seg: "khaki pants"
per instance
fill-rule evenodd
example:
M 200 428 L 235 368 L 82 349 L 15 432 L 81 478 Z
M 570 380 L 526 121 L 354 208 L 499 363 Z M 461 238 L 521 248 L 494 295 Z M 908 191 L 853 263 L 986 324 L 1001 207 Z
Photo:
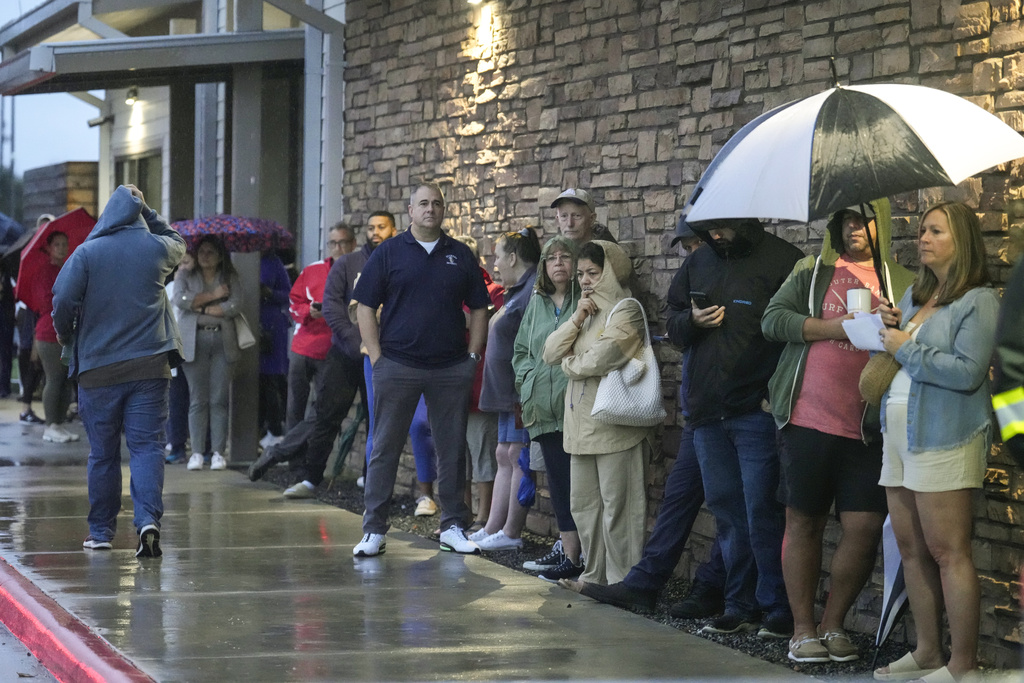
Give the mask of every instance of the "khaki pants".
M 571 511 L 579 533 L 587 569 L 580 580 L 605 585 L 622 581 L 632 566 L 641 559 L 643 547 L 646 516 L 646 470 L 650 451 L 645 440 L 625 451 L 598 455 L 571 455 Z

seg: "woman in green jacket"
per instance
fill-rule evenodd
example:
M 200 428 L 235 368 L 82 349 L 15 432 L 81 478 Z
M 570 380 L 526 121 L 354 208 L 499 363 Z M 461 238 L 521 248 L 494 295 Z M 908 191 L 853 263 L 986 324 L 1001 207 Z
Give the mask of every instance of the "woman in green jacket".
M 570 457 L 563 448 L 564 396 L 568 380 L 559 366 L 546 365 L 541 357 L 545 341 L 550 333 L 575 312 L 579 296 L 579 287 L 575 280 L 576 258 L 576 243 L 558 234 L 544 245 L 532 296 L 528 304 L 514 344 L 513 366 L 517 389 L 522 405 L 523 426 L 540 446 L 544 459 L 550 497 L 560 532 L 560 543 L 544 557 L 524 564 L 524 568 L 541 572 L 540 578 L 555 583 L 561 578 L 575 578 L 582 573 L 581 550 L 579 536 L 570 511 Z

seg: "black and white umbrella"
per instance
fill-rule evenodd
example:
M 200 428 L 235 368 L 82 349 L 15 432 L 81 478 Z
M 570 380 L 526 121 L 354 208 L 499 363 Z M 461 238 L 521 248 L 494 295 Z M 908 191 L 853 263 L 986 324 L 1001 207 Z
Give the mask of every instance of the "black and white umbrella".
M 883 564 L 884 570 L 883 605 L 875 642 L 875 664 L 880 649 L 889 637 L 893 629 L 905 612 L 908 606 L 905 577 L 902 564 L 902 560 L 891 524 L 891 519 L 887 515 L 883 527 Z
M 687 203 L 687 222 L 732 218 L 772 218 L 808 221 L 827 216 L 838 209 L 907 191 L 956 184 L 986 169 L 1024 156 L 1024 138 L 995 115 L 958 96 L 927 87 L 895 84 L 838 87 L 777 107 L 745 125 L 721 149 L 696 186 Z

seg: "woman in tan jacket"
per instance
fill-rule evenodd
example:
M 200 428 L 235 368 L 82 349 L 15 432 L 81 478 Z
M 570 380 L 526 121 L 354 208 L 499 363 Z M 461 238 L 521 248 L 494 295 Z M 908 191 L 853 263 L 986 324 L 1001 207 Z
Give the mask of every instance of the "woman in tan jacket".
M 628 256 L 616 243 L 592 240 L 580 249 L 576 274 L 583 293 L 575 313 L 547 338 L 542 356 L 546 363 L 560 364 L 569 381 L 565 397 L 564 448 L 571 456 L 571 511 L 577 525 L 586 562 L 582 581 L 604 584 L 619 582 L 642 555 L 646 505 L 645 478 L 651 428 L 604 424 L 590 417 L 600 379 L 638 354 L 645 340 L 644 319 L 638 303 L 626 302 L 609 315 L 617 303 L 631 294 L 626 284 L 632 269 Z

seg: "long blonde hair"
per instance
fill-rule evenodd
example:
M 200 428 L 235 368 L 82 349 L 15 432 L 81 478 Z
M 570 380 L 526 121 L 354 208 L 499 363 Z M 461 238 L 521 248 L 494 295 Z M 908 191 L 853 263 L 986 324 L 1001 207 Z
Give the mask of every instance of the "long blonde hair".
M 923 305 L 932 297 L 937 295 L 936 302 L 940 305 L 948 305 L 961 297 L 968 291 L 977 287 L 988 285 L 990 281 L 986 260 L 986 251 L 977 214 L 961 202 L 942 202 L 927 209 L 921 215 L 919 225 L 923 225 L 925 219 L 932 211 L 940 211 L 946 216 L 954 246 L 954 253 L 945 284 L 940 288 L 936 277 L 928 267 L 919 268 L 912 290 L 912 302 L 919 306 Z

